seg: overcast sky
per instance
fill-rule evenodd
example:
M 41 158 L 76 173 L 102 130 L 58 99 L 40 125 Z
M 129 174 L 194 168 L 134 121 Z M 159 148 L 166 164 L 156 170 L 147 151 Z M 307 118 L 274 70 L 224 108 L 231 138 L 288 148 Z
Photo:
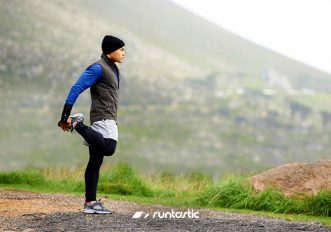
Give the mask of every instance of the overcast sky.
M 209 20 L 214 22 L 224 28 L 249 40 L 287 56 L 327 72 L 331 73 L 331 0 L 170 0 L 201 16 Z

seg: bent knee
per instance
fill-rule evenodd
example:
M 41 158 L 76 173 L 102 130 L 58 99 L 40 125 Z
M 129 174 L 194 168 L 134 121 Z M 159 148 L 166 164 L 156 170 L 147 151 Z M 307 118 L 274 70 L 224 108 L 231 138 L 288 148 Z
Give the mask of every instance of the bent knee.
M 111 155 L 115 154 L 115 150 L 117 149 L 110 148 L 112 149 L 107 149 L 104 154 L 106 156 L 113 156 Z
M 116 149 L 117 141 L 112 139 L 105 139 L 106 147 L 104 155 L 107 156 L 111 156 L 115 153 Z

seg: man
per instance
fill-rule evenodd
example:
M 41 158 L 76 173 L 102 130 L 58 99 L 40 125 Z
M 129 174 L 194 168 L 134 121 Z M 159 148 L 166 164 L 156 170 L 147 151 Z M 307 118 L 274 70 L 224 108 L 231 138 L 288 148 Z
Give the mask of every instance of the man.
M 89 146 L 89 159 L 85 173 L 85 202 L 83 212 L 88 213 L 108 214 L 112 212 L 105 208 L 101 202 L 96 200 L 96 195 L 99 176 L 99 171 L 103 161 L 104 156 L 112 156 L 115 152 L 118 139 L 117 120 L 117 112 L 119 93 L 120 75 L 119 70 L 115 63 L 117 62 L 121 63 L 125 55 L 124 47 L 125 43 L 120 39 L 110 35 L 106 35 L 102 42 L 102 52 L 101 59 L 97 61 L 88 67 L 72 87 L 69 93 L 64 106 L 61 118 L 58 125 L 64 131 L 75 130 L 85 139 L 84 144 Z M 71 110 L 79 95 L 89 87 L 92 101 L 90 112 L 91 128 L 83 124 L 84 119 L 84 115 L 80 113 L 70 116 Z

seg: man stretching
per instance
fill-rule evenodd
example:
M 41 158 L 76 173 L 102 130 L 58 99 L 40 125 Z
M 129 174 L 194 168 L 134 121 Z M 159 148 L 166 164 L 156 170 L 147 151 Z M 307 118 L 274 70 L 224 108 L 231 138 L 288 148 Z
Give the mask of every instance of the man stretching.
M 119 95 L 120 73 L 118 68 L 115 63 L 117 62 L 121 63 L 125 54 L 124 47 L 125 43 L 120 39 L 110 35 L 106 35 L 102 42 L 102 54 L 100 59 L 89 66 L 83 73 L 71 89 L 66 100 L 58 126 L 64 131 L 75 130 L 85 139 L 84 144 L 89 146 L 89 160 L 85 172 L 85 202 L 83 212 L 88 213 L 108 214 L 112 212 L 103 206 L 102 202 L 96 200 L 96 195 L 99 176 L 99 171 L 103 161 L 104 156 L 112 156 L 115 152 L 118 139 L 117 118 L 117 112 Z M 80 113 L 70 116 L 71 110 L 79 95 L 88 88 L 90 88 L 91 100 L 92 98 L 90 113 L 91 126 L 89 127 L 83 124 L 84 119 L 84 115 Z

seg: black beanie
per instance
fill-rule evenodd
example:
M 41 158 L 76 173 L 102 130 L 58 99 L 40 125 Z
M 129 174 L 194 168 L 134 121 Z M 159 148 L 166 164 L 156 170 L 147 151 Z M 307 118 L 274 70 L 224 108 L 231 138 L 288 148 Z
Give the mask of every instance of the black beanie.
M 110 35 L 106 35 L 103 39 L 102 44 L 102 50 L 104 54 L 109 54 L 124 46 L 125 44 L 122 40 L 116 37 Z

